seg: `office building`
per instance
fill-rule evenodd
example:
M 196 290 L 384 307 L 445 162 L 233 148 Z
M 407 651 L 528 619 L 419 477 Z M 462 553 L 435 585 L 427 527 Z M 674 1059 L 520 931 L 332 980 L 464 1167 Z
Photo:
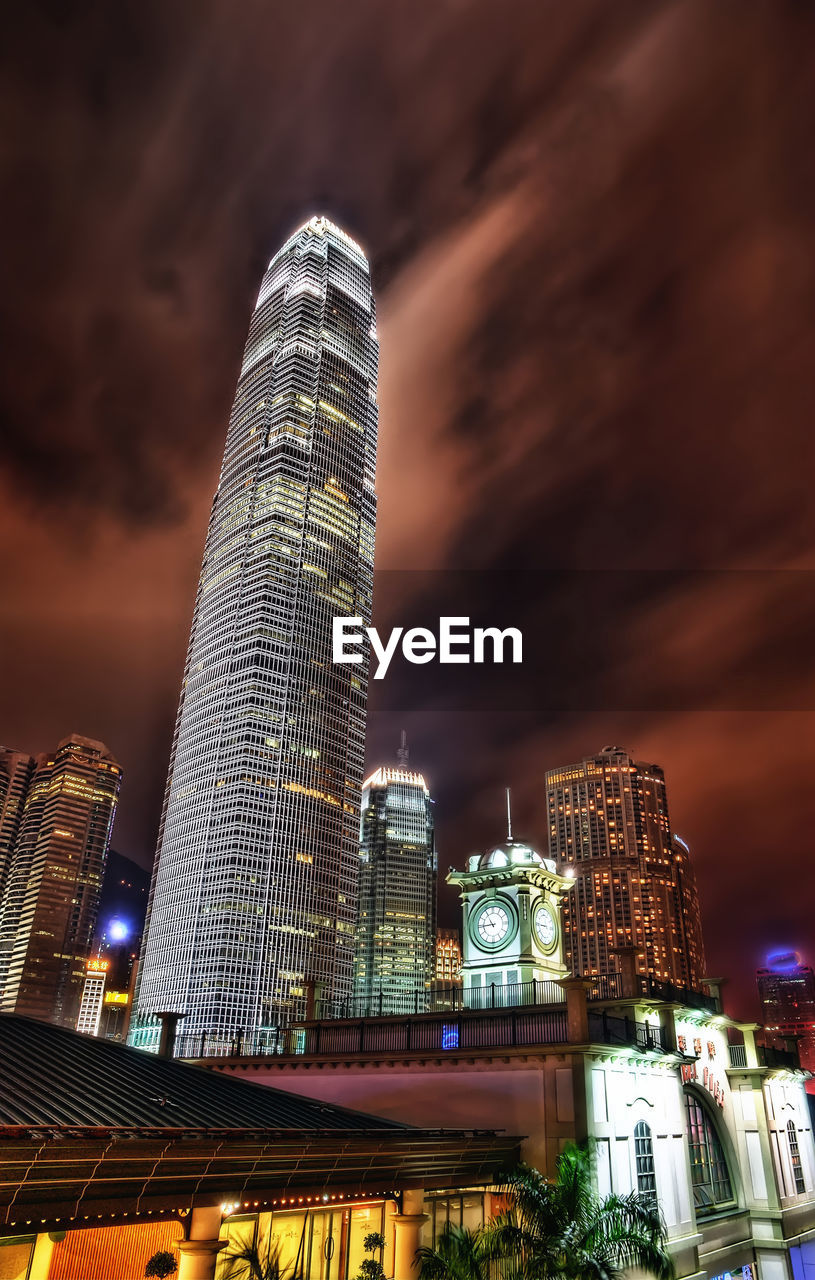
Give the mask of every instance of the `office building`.
M 359 859 L 359 884 L 355 989 L 355 1009 L 373 1012 L 417 1011 L 422 1005 L 433 978 L 436 923 L 437 864 L 434 837 L 433 803 L 423 775 L 403 768 L 378 768 L 363 785 Z
M 562 870 L 575 873 L 575 891 L 562 905 L 566 963 L 573 973 L 586 975 L 612 971 L 614 949 L 623 946 L 635 947 L 638 972 L 660 982 L 670 982 L 682 988 L 699 989 L 705 975 L 699 906 L 687 845 L 672 836 L 664 774 L 660 766 L 636 761 L 626 751 L 610 746 L 597 755 L 546 773 L 550 855 Z
M 73 734 L 61 742 L 55 752 L 36 757 L 30 772 L 0 904 L 0 1009 L 75 1027 L 97 916 L 103 875 L 121 782 L 121 769 L 104 744 Z
M 461 985 L 462 950 L 459 930 L 451 928 L 437 928 L 436 935 L 435 968 L 435 977 L 437 984 L 442 986 Z
M 2 903 L 3 892 L 16 842 L 24 804 L 35 762 L 33 756 L 0 746 L 0 903 Z
M 332 663 L 333 617 L 371 618 L 376 501 L 375 488 L 378 345 L 368 262 L 357 243 L 321 216 L 301 227 L 274 256 L 263 279 L 246 343 L 206 540 L 171 755 L 129 1039 L 139 1047 L 158 1047 L 157 1011 L 177 1011 L 186 1038 L 208 1033 L 275 1045 L 283 1025 L 305 1011 L 308 988 L 318 985 L 327 998 L 349 999 L 352 992 L 368 666 L 367 645 L 358 665 Z
M 761 1015 L 767 1035 L 771 1038 L 796 1038 L 802 1066 L 815 1073 L 815 974 L 811 966 L 804 964 L 796 951 L 772 953 L 767 960 L 767 966 L 757 971 L 757 984 L 761 1008 Z
M 109 965 L 105 959 L 92 958 L 87 961 L 86 971 L 76 1028 L 81 1033 L 96 1036 L 99 1032 L 101 1017 L 104 1003 L 105 989 Z

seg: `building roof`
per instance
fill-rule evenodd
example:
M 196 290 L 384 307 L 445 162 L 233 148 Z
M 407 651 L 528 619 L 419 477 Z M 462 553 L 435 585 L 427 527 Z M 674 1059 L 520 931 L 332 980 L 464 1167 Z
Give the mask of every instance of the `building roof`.
M 240 1130 L 256 1129 L 317 1130 L 366 1130 L 404 1127 L 398 1123 L 215 1074 L 207 1070 L 15 1015 L 0 1015 L 0 1130 L 46 1126 L 80 1128 Z
M 468 871 L 489 870 L 518 865 L 538 866 L 556 872 L 556 862 L 541 855 L 528 843 L 509 838 L 501 844 L 480 855 L 472 855 L 468 862 Z
M 142 1219 L 147 1215 L 185 1215 L 198 1205 L 216 1205 L 228 1201 L 243 1208 L 275 1206 L 280 1196 L 383 1197 L 405 1187 L 448 1188 L 488 1183 L 519 1158 L 519 1138 L 487 1131 L 425 1130 L 308 1099 L 12 1015 L 0 1015 L 0 1237 L 36 1228 L 41 1231 Z

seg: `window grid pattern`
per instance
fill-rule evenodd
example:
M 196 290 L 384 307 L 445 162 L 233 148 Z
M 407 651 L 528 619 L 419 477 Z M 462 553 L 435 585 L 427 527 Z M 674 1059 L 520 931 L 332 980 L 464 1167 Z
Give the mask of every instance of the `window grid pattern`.
M 433 804 L 423 776 L 403 769 L 378 769 L 363 785 L 360 839 L 360 862 L 354 1010 L 362 1015 L 417 1011 L 417 994 L 430 985 L 434 972 L 437 866 L 434 839 Z
M 575 890 L 563 902 L 564 961 L 574 974 L 591 975 L 613 970 L 612 948 L 625 944 L 636 947 L 638 972 L 698 990 L 706 970 L 697 889 L 688 847 L 671 830 L 664 773 L 659 766 L 634 760 L 627 752 L 610 746 L 596 756 L 546 773 L 550 857 L 575 877 Z
M 691 1168 L 691 1178 L 697 1212 L 701 1213 L 714 1211 L 719 1206 L 734 1201 L 733 1192 L 723 1148 L 710 1116 L 699 1100 L 689 1092 L 685 1094 L 687 1129 Z
M 637 1189 L 640 1196 L 656 1207 L 657 1202 L 655 1169 L 652 1136 L 650 1127 L 647 1123 L 639 1121 L 634 1129 Z
M 795 1123 L 791 1118 L 787 1125 L 787 1134 L 791 1163 L 796 1194 L 803 1194 L 805 1190 L 805 1185 L 800 1150 Z
M 378 346 L 368 264 L 361 251 L 338 227 L 318 217 L 297 232 L 270 262 L 251 322 L 209 525 L 194 611 L 152 880 L 131 1043 L 156 1048 L 159 1033 L 151 1014 L 160 1010 L 183 1012 L 182 1036 L 254 1036 L 256 1043 L 276 1043 L 282 1025 L 304 1014 L 309 983 L 319 984 L 326 996 L 349 997 L 352 989 L 361 783 L 363 778 L 368 661 L 336 667 L 331 661 L 333 616 L 372 617 Z

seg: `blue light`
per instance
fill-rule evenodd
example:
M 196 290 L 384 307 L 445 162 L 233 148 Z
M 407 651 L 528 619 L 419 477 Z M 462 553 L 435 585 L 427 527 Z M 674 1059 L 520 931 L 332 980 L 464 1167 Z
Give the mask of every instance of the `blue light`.
M 123 921 L 119 919 L 113 919 L 108 926 L 108 937 L 113 942 L 121 942 L 127 939 L 130 931 L 128 925 Z
M 800 957 L 798 953 L 793 951 L 781 951 L 770 954 L 767 958 L 767 965 L 773 972 L 789 972 L 799 967 L 800 963 Z
M 459 1029 L 457 1024 L 443 1024 L 442 1031 L 442 1049 L 445 1050 L 459 1048 Z

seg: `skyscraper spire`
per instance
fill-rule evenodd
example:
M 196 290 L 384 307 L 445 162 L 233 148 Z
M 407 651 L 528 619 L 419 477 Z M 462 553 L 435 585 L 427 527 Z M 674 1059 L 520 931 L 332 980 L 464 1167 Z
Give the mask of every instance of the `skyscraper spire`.
M 407 771 L 409 759 L 409 749 L 407 743 L 406 731 L 402 728 L 401 735 L 401 742 L 396 754 L 399 767 Z
M 333 616 L 371 617 L 376 499 L 378 341 L 368 262 L 358 245 L 327 219 L 315 217 L 297 231 L 272 259 L 262 282 L 244 352 L 206 544 L 192 624 L 153 876 L 131 1042 L 148 1048 L 157 1045 L 156 1010 L 185 1014 L 180 1033 L 189 1040 L 206 1032 L 274 1047 L 281 1025 L 304 1013 L 307 986 L 319 982 L 326 999 L 351 995 L 368 673 L 368 653 L 359 665 L 332 664 Z

